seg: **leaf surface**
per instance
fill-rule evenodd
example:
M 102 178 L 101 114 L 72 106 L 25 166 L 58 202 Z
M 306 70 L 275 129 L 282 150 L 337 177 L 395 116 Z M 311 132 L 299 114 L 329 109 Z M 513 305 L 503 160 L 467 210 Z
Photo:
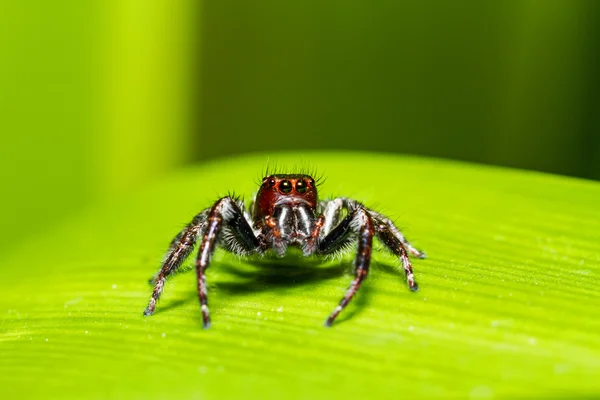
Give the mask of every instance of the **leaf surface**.
M 341 298 L 352 277 L 352 256 L 322 262 L 293 255 L 280 261 L 240 259 L 218 250 L 208 272 L 212 329 L 202 330 L 194 273 L 183 273 L 170 280 L 154 317 L 142 317 L 151 290 L 146 281 L 156 272 L 169 241 L 195 214 L 232 189 L 250 199 L 268 156 L 255 155 L 213 162 L 181 170 L 133 194 L 90 209 L 51 232 L 21 246 L 3 258 L 0 307 L 0 399 L 14 394 L 21 398 L 226 398 L 428 398 L 432 397 L 491 398 L 541 396 L 587 397 L 600 395 L 600 291 L 600 187 L 599 183 L 542 174 L 437 160 L 376 154 L 315 152 L 277 155 L 279 162 L 291 164 L 302 158 L 310 161 L 328 178 L 320 188 L 320 197 L 349 196 L 393 217 L 410 240 L 429 254 L 426 260 L 412 260 L 421 291 L 412 294 L 407 288 L 397 259 L 377 247 L 368 280 L 331 329 L 322 324 Z M 193 256 L 185 266 L 191 269 Z

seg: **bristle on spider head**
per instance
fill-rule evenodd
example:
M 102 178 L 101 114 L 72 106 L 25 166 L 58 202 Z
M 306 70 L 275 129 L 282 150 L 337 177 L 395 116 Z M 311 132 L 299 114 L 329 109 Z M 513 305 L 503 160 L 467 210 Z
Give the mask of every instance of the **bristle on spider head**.
M 317 170 L 316 166 L 313 164 L 304 160 L 299 163 L 296 163 L 291 166 L 283 164 L 280 164 L 276 161 L 268 160 L 264 171 L 261 177 L 260 182 L 266 177 L 271 175 L 290 174 L 308 175 L 314 179 L 316 186 L 320 186 L 326 179 L 323 173 Z

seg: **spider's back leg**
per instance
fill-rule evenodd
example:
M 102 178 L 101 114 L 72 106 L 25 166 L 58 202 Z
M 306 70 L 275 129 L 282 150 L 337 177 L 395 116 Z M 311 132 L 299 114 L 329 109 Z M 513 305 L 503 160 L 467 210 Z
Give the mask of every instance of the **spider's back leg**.
M 409 287 L 411 291 L 417 291 L 419 287 L 414 277 L 414 273 L 410 261 L 407 250 L 421 259 L 426 257 L 424 252 L 418 250 L 411 245 L 400 231 L 389 218 L 373 211 L 370 211 L 375 227 L 375 231 L 378 238 L 385 246 L 388 250 L 397 256 L 400 257 L 407 281 Z
M 409 242 L 402 233 L 391 220 L 387 217 L 381 214 L 371 210 L 369 212 L 373 218 L 376 224 L 376 228 L 377 232 L 385 232 L 391 236 L 395 237 L 409 253 L 421 259 L 426 259 L 426 253 L 415 248 Z M 398 255 L 395 251 L 388 247 L 393 253 Z
M 154 287 L 152 295 L 148 305 L 143 314 L 147 316 L 154 314 L 157 303 L 164 289 L 164 285 L 167 277 L 175 273 L 192 251 L 198 238 L 204 235 L 207 225 L 207 218 L 210 209 L 206 209 L 194 217 L 192 221 L 172 240 L 168 251 L 165 256 L 161 267 L 157 274 L 150 280 Z

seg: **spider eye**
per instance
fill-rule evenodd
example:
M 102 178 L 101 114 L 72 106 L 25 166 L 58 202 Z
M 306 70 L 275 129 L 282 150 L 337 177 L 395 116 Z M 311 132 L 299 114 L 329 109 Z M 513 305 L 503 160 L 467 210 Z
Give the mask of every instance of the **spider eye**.
M 292 189 L 292 183 L 288 180 L 284 180 L 279 184 L 279 188 L 282 193 L 290 193 Z
M 296 191 L 299 193 L 305 193 L 307 189 L 307 183 L 303 180 L 298 180 L 296 184 Z
M 314 187 L 315 186 L 315 182 L 314 179 L 311 178 L 308 183 L 309 183 L 310 188 L 311 187 Z
M 263 185 L 263 186 L 267 187 L 271 187 L 275 186 L 276 182 L 274 178 L 270 177 L 269 178 L 265 178 Z

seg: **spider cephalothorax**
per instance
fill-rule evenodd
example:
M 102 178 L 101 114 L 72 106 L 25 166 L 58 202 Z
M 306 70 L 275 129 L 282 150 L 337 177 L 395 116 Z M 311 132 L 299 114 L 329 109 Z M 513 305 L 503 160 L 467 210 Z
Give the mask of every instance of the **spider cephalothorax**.
M 414 291 L 418 290 L 409 259 L 408 253 L 424 259 L 425 254 L 411 246 L 391 220 L 383 215 L 365 207 L 357 201 L 343 197 L 322 201 L 318 200 L 316 182 L 309 174 L 272 174 L 264 178 L 249 212 L 241 200 L 229 196 L 221 198 L 211 207 L 198 214 L 172 241 L 161 268 L 153 279 L 154 291 L 144 315 L 153 315 L 167 277 L 175 272 L 200 239 L 200 246 L 196 262 L 197 281 L 204 328 L 210 327 L 205 273 L 217 244 L 230 252 L 240 255 L 263 254 L 271 249 L 280 257 L 285 256 L 288 246 L 299 246 L 305 256 L 333 254 L 346 248 L 356 242 L 355 277 L 340 303 L 326 321 L 328 327 L 353 297 L 368 273 L 371 257 L 373 236 L 377 237 L 387 249 L 400 258 L 405 273 L 409 288 Z

